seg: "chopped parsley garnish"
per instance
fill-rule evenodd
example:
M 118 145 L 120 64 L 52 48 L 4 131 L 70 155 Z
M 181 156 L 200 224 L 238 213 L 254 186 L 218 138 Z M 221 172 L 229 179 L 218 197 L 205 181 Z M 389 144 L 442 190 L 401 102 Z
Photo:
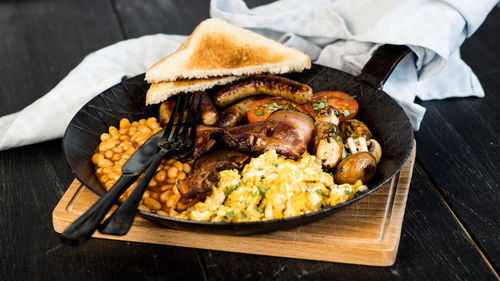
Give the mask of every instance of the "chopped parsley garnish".
M 247 217 L 245 213 L 244 214 L 243 212 L 239 214 L 238 217 L 241 218 L 246 218 Z
M 228 218 L 232 218 L 236 216 L 235 215 L 233 211 L 228 211 L 226 215 Z
M 338 173 L 342 173 L 342 168 L 340 168 L 336 171 L 338 171 Z
M 321 160 L 319 158 L 315 158 L 315 162 L 319 164 L 321 163 Z
M 226 188 L 225 192 L 226 196 L 230 195 L 232 192 L 241 186 L 241 183 L 239 183 L 230 187 L 226 187 L 225 190 Z
M 258 191 L 253 191 L 255 192 L 251 192 L 251 195 L 255 197 L 258 193 Z
M 337 127 L 335 126 L 332 127 L 334 133 L 338 132 L 337 131 Z
M 271 164 L 274 165 L 276 168 L 278 165 L 278 164 L 274 162 Z
M 248 206 L 248 200 L 245 200 L 243 204 L 245 208 L 246 207 Z M 243 212 L 244 212 L 244 211 L 243 210 Z
M 356 112 L 354 111 L 350 111 L 346 109 L 347 110 L 345 110 L 341 113 L 346 117 Z
M 338 141 L 342 141 L 342 138 L 339 136 L 337 136 L 336 139 Z
M 264 169 L 260 167 L 259 166 L 258 171 L 262 171 Z
M 355 95 L 353 96 L 344 96 L 343 99 L 347 99 L 356 98 L 358 97 Z
M 264 174 L 263 176 L 262 174 L 260 177 L 261 180 L 264 180 L 265 178 Z
M 323 196 L 324 196 L 324 194 L 322 190 L 320 189 L 316 189 L 315 192 L 320 195 Z
M 346 153 L 346 156 L 351 156 L 353 154 L 349 153 Z
M 261 212 L 259 213 L 264 213 L 264 209 L 261 207 L 256 207 L 257 211 Z
M 346 195 L 350 195 L 352 193 L 348 190 L 344 190 L 344 192 Z
M 258 189 L 260 194 L 263 195 L 270 189 L 270 186 L 264 186 L 262 187 L 257 187 Z
M 232 153 L 228 153 L 225 155 L 229 158 L 232 157 Z
M 352 132 L 351 137 L 354 139 L 358 138 L 358 135 L 354 133 L 353 134 Z
M 258 110 L 260 111 L 257 111 L 256 115 L 259 116 L 263 116 L 265 114 L 262 110 Z
M 313 106 L 314 112 L 318 113 L 319 111 L 327 106 L 327 103 L 326 98 L 321 99 L 320 101 L 313 103 Z
M 275 110 L 283 108 L 284 107 L 279 105 L 275 102 L 271 103 L 273 104 L 267 104 L 261 105 L 266 108 Z
M 360 142 L 358 141 L 356 141 L 355 144 L 359 146 L 360 146 Z

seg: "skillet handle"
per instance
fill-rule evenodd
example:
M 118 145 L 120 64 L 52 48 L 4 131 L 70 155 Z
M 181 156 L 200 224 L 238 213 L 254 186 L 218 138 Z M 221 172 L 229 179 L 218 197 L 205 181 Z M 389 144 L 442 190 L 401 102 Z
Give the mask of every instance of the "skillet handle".
M 398 63 L 402 59 L 409 53 L 410 49 L 405 45 L 396 45 L 386 44 L 378 48 L 370 59 L 366 64 L 359 75 L 355 77 L 359 81 L 365 82 L 377 89 L 381 90 L 383 85 Z

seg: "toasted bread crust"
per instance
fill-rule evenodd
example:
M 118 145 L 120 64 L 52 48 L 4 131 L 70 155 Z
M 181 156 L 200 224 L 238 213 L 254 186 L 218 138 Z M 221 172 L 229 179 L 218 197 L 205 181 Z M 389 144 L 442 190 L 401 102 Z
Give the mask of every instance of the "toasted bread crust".
M 273 40 L 264 37 L 253 32 L 227 23 L 218 19 L 209 19 L 202 22 L 179 48 L 178 50 L 154 65 L 146 73 L 146 80 L 151 83 L 157 83 L 163 81 L 174 81 L 180 79 L 201 79 L 209 77 L 216 77 L 234 75 L 244 75 L 262 73 L 280 74 L 295 71 L 301 71 L 312 66 L 309 57 L 305 54 L 295 49 L 287 47 Z
M 184 92 L 201 91 L 214 87 L 214 86 L 226 84 L 246 77 L 242 76 L 242 77 L 231 76 L 223 77 L 204 79 L 183 80 L 168 82 L 155 83 L 151 85 L 146 95 L 146 105 L 156 104 L 162 102 L 166 100 L 170 97 L 176 94 Z

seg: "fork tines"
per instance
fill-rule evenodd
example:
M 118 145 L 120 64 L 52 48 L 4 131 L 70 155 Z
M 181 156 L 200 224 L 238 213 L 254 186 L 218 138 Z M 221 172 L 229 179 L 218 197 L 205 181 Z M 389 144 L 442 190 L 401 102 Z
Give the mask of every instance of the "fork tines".
M 171 114 L 166 128 L 166 132 L 170 132 L 166 140 L 160 140 L 157 144 L 163 147 L 170 149 L 181 149 L 189 147 L 193 143 L 197 125 L 201 112 L 201 94 L 197 93 L 187 93 L 189 94 L 182 93 L 177 97 L 174 109 Z M 193 117 L 193 112 L 195 113 Z M 182 131 L 180 131 L 182 127 Z

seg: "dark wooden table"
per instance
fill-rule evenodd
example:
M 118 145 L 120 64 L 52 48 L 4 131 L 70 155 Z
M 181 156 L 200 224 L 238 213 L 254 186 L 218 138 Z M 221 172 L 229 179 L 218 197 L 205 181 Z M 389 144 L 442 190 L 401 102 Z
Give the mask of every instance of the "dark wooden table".
M 258 256 L 174 247 L 93 239 L 81 247 L 63 246 L 51 225 L 51 212 L 73 179 L 63 157 L 60 139 L 0 152 L 0 280 L 254 280 L 261 279 L 284 280 L 302 279 L 388 280 L 494 280 L 499 278 L 500 252 L 500 128 L 500 9 L 494 8 L 479 31 L 462 46 L 462 56 L 478 76 L 486 92 L 486 98 L 449 99 L 442 101 L 418 102 L 428 109 L 420 130 L 417 134 L 417 161 L 413 174 L 397 261 L 392 267 L 372 267 Z M 0 1 L 0 116 L 18 111 L 46 93 L 89 53 L 121 40 L 154 33 L 189 34 L 200 21 L 209 17 L 209 2 L 204 0 L 191 1 L 141 0 L 111 0 L 63 1 L 50 0 L 46 1 Z M 251 7 L 261 1 L 249 1 Z

